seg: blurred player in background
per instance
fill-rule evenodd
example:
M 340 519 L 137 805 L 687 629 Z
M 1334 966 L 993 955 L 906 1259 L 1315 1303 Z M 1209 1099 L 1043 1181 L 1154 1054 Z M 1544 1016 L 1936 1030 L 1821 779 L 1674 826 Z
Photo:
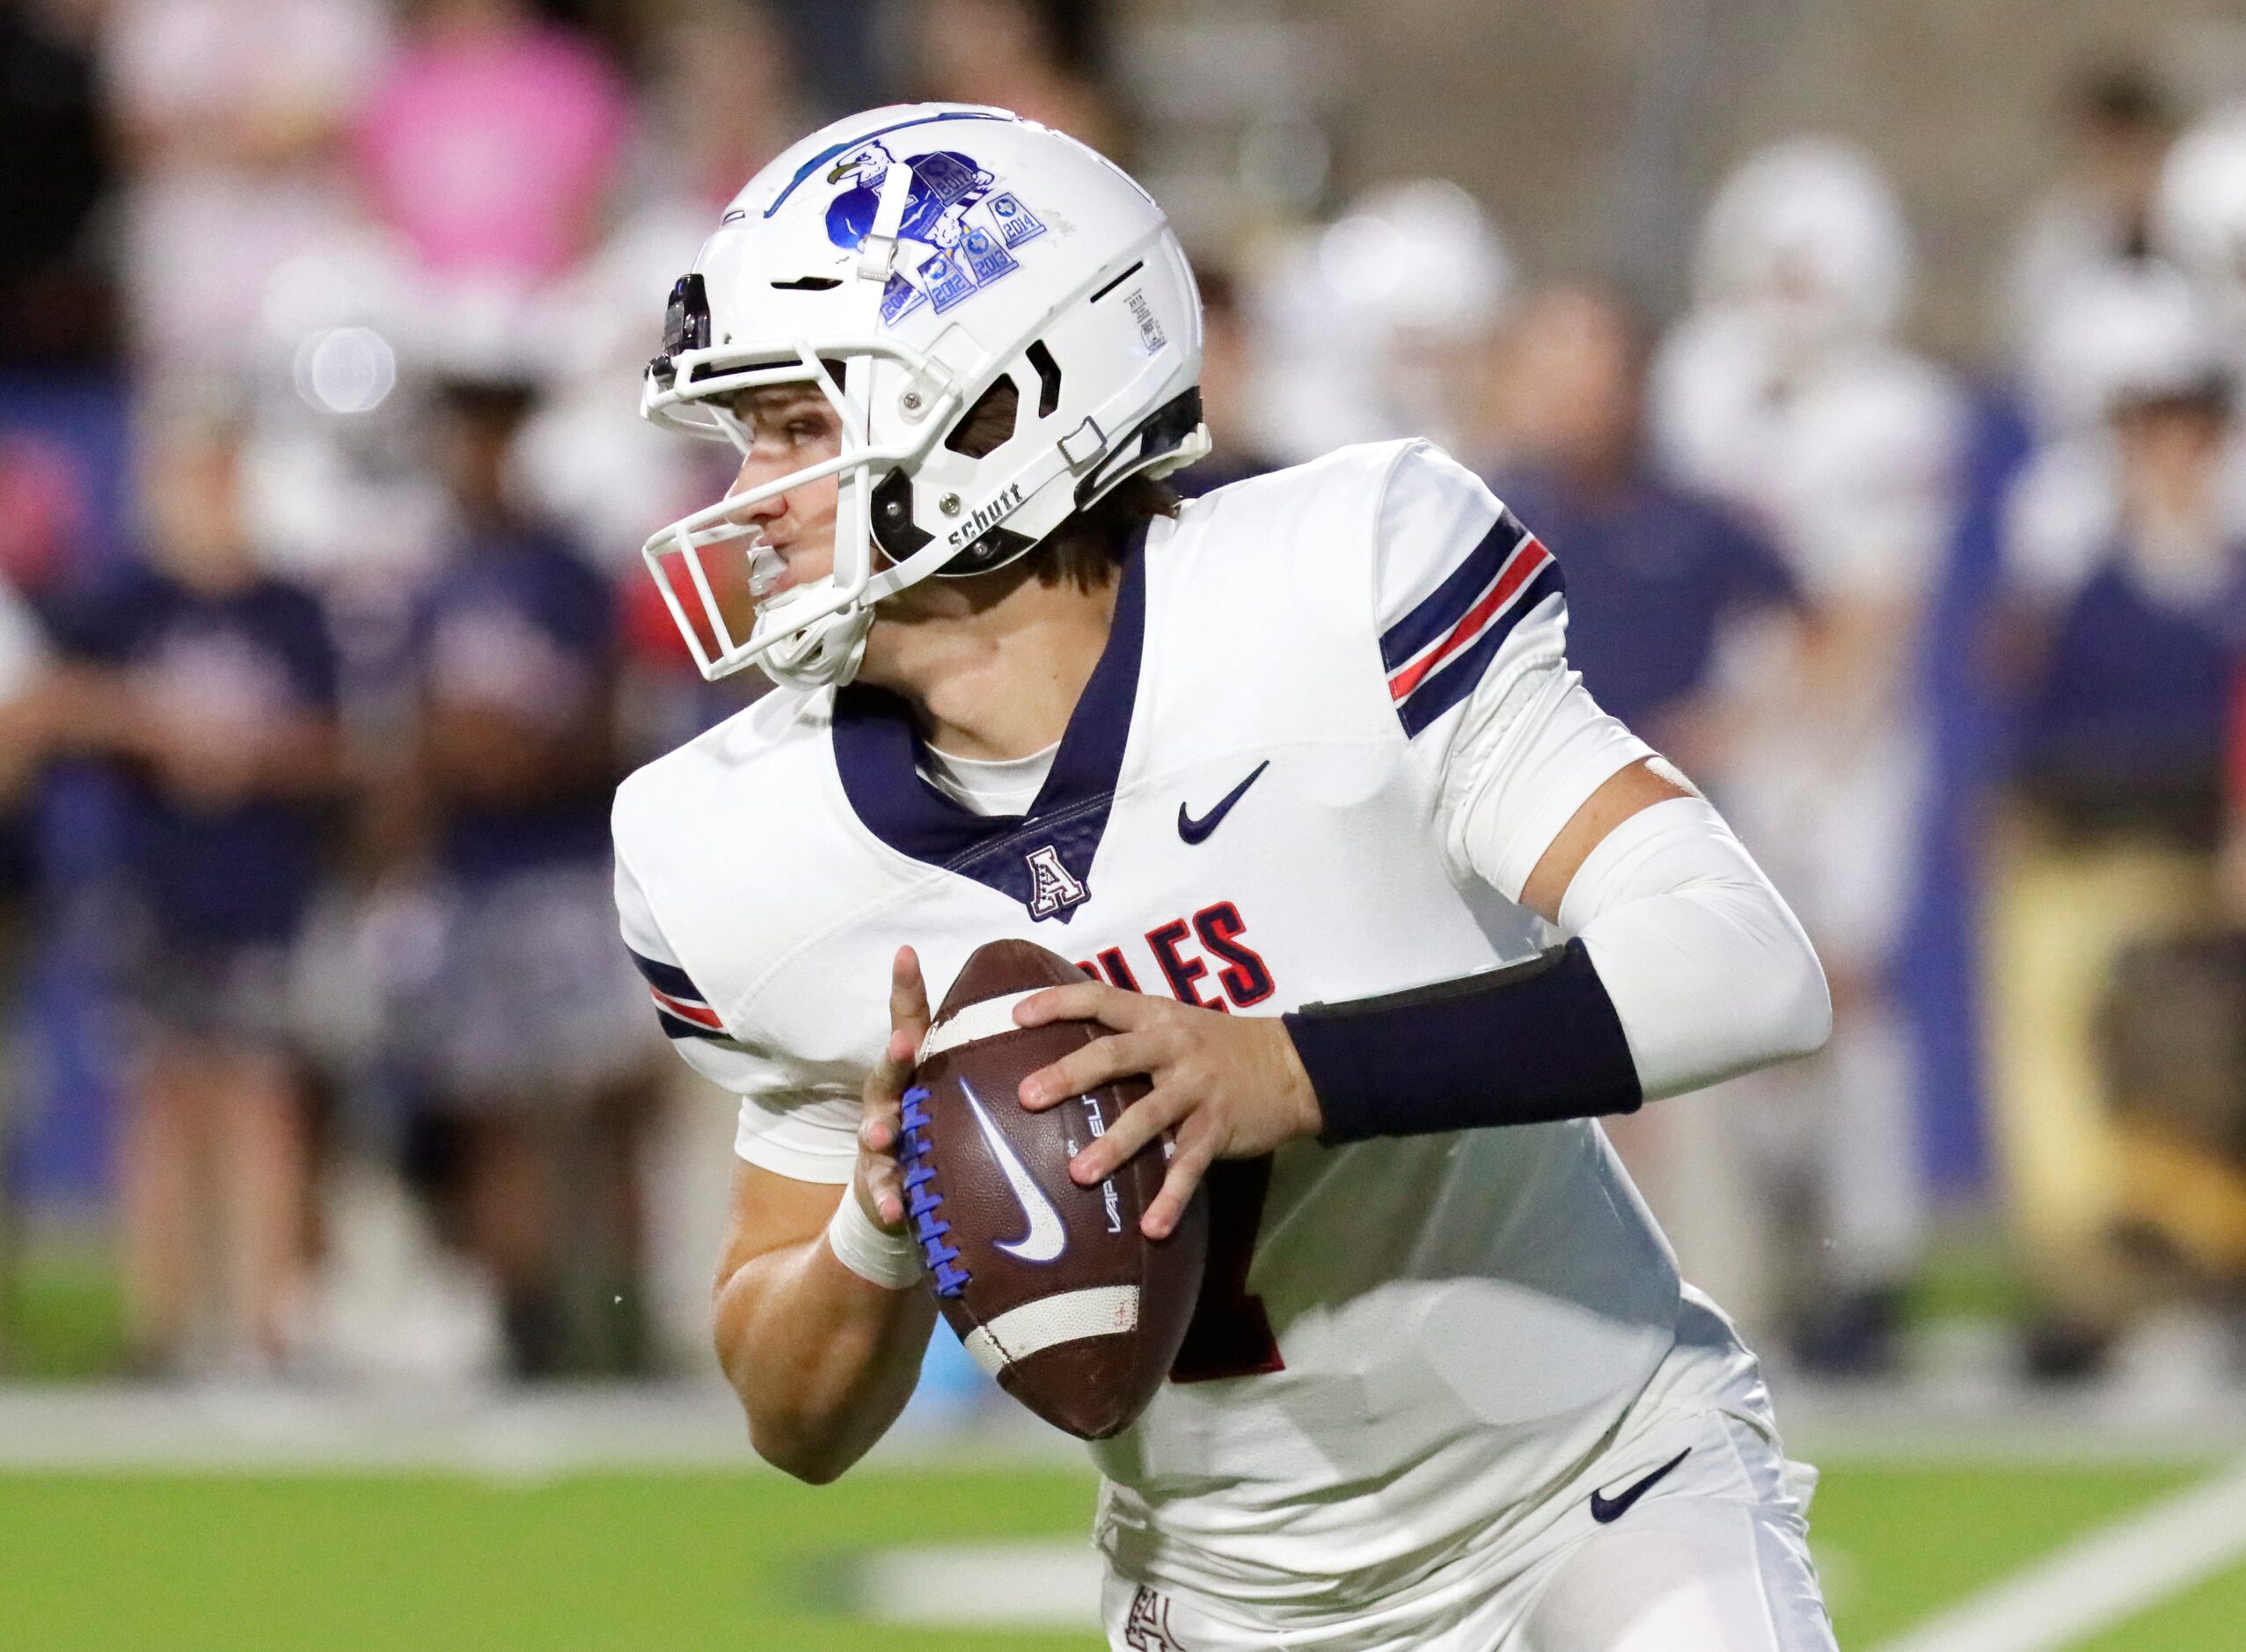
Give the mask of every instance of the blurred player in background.
M 1159 479 L 1202 456 L 1200 308 L 1182 251 L 1152 201 L 1098 155 L 1001 111 L 929 104 L 872 111 L 803 139 L 746 187 L 673 296 L 642 407 L 742 452 L 734 493 L 651 539 L 648 555 L 706 672 L 762 665 L 779 689 L 624 784 L 615 808 L 618 907 L 661 1024 L 684 1057 L 741 1098 L 732 1217 L 715 1292 L 715 1342 L 761 1453 L 813 1482 L 841 1474 L 893 1424 L 915 1384 L 934 1317 L 921 1267 L 947 1254 L 936 1190 L 903 1186 L 892 1146 L 935 979 L 1000 934 L 1068 947 L 1106 975 L 1024 1002 L 1017 1020 L 1095 1020 L 1108 1034 L 1023 1082 L 1020 1105 L 1044 1107 L 1125 1073 L 1153 1083 L 1071 1166 L 1086 1186 L 1172 1127 L 1176 1151 L 1142 1232 L 1164 1239 L 1203 1175 L 1225 1246 L 1203 1290 L 1212 1329 L 1133 1429 L 1097 1446 L 1110 1643 L 1247 1649 L 1285 1644 L 1521 1652 L 1830 1652 L 1801 1497 L 1751 1354 L 1674 1263 L 1592 1120 L 1817 1047 L 1830 1026 L 1823 979 L 1801 928 L 1707 801 L 1591 698 L 1565 661 L 1566 608 L 1555 557 L 1467 471 L 1423 440 L 1357 447 L 1180 504 Z M 743 571 L 757 612 L 743 639 L 706 559 Z
M 334 654 L 316 600 L 260 570 L 240 514 L 238 432 L 224 414 L 159 408 L 147 432 L 142 491 L 149 564 L 88 593 L 57 624 L 65 662 L 40 690 L 49 751 L 113 764 L 123 784 L 124 995 L 132 1017 L 127 1106 L 119 1144 L 129 1329 L 138 1365 L 152 1374 L 194 1368 L 255 1372 L 283 1361 L 308 1263 L 311 1143 L 291 1012 L 292 954 L 320 874 L 327 809 L 340 785 Z
M 1739 509 L 1785 556 L 1812 617 L 1804 648 L 1763 662 L 1756 718 L 1740 742 L 1730 797 L 1745 837 L 1770 864 L 1818 945 L 1833 983 L 1836 1034 L 1816 1064 L 1770 1080 L 1810 1102 L 1738 1107 L 1740 1150 L 1759 1165 L 1766 1197 L 1739 1206 L 1740 1221 L 1795 1224 L 1825 1244 L 1759 1246 L 1774 1265 L 1768 1302 L 1793 1325 L 1797 1354 L 1812 1365 L 1864 1371 L 1891 1360 L 1903 1284 L 1919 1261 L 1925 1223 L 1911 1047 L 1890 994 L 1900 926 L 1915 882 L 1928 749 L 1916 667 L 1927 606 L 1950 545 L 1962 406 L 1942 371 L 1894 341 L 1912 274 L 1909 237 L 1888 181 L 1862 153 L 1830 140 L 1803 138 L 1751 157 L 1718 193 L 1701 229 L 1694 309 L 1666 339 L 1655 369 L 1651 428 L 1671 471 Z
M 2046 376 L 2051 352 L 2067 352 L 2074 337 L 2062 315 L 2071 292 L 2141 262 L 2153 255 L 2155 202 L 2164 159 L 2176 135 L 2178 118 L 2164 87 L 2138 66 L 2115 62 L 2089 69 L 2074 79 L 2061 111 L 2061 175 L 2033 205 L 2022 225 L 2003 280 L 2000 312 L 2012 352 L 2035 385 Z
M 629 984 L 602 916 L 607 881 L 606 809 L 615 775 L 616 614 L 611 588 L 553 533 L 519 512 L 509 479 L 510 454 L 536 395 L 528 383 L 463 376 L 447 383 L 441 444 L 457 518 L 450 555 L 421 603 L 416 631 L 422 826 L 444 904 L 441 938 L 421 990 L 406 1005 L 400 1032 L 428 1089 L 457 1234 L 498 1287 L 513 1365 L 523 1375 L 629 1368 L 639 1357 L 633 1277 L 638 1249 L 637 1152 L 647 1122 L 647 1036 L 643 1022 L 623 1012 Z
M 1375 188 L 1351 202 L 1334 223 L 1298 230 L 1256 263 L 1247 281 L 1247 308 L 1263 347 L 1255 361 L 1255 432 L 1272 456 L 1292 464 L 1348 442 L 1423 435 L 1463 452 L 1477 411 L 1480 366 L 1511 294 L 1514 277 L 1511 252 L 1478 202 L 1458 185 L 1436 178 Z
M 1806 610 L 1793 571 L 1733 510 L 1659 475 L 1645 447 L 1642 402 L 1649 340 L 1619 299 L 1597 289 L 1561 287 L 1526 298 L 1509 323 L 1491 362 L 1489 441 L 1513 460 L 1492 481 L 1501 496 L 1567 554 L 1569 660 L 1597 689 L 1602 705 L 1678 763 L 1718 802 L 1727 805 L 1771 660 L 1798 657 Z M 1727 1111 L 1770 1106 L 1768 1096 L 1716 1092 L 1686 1108 L 1650 1109 L 1606 1127 L 1693 1278 L 1732 1288 L 1726 1303 L 1738 1314 L 1769 1313 L 1769 1305 L 1745 1283 L 1762 1276 L 1756 1230 L 1739 1217 L 1764 1196 L 1735 1148 L 1741 1126 Z
M 2213 933 L 2224 919 L 2217 849 L 2224 833 L 2223 771 L 2246 604 L 2240 510 L 2225 457 L 2235 436 L 2232 388 L 2220 342 L 2201 301 L 2176 270 L 2143 265 L 2078 289 L 2073 314 L 2100 349 L 2077 394 L 2104 414 L 2096 431 L 2053 442 L 2015 491 L 2006 552 L 2007 652 L 2022 710 L 2014 788 L 1995 871 L 1989 960 L 1997 1121 L 2015 1216 L 2053 1313 L 2030 1351 L 2045 1374 L 2079 1375 L 2147 1305 L 2144 1270 L 2119 1243 L 2124 1220 L 2156 1226 L 2178 1179 L 2115 1121 L 2102 1029 L 2118 961 L 2130 945 Z

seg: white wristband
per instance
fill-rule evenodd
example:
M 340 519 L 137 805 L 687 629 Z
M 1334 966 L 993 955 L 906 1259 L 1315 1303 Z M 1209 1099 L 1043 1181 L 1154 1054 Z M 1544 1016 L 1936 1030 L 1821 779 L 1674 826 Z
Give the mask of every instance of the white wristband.
M 894 1290 L 910 1289 L 922 1282 L 923 1268 L 919 1247 L 905 1230 L 882 1230 L 866 1214 L 853 1187 L 847 1187 L 826 1232 L 827 1244 L 838 1261 L 851 1271 L 877 1286 Z

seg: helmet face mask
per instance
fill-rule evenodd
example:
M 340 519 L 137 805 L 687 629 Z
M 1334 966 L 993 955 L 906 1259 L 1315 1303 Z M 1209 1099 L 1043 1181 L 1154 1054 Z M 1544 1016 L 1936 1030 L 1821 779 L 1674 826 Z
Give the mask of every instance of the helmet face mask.
M 648 539 L 643 555 L 704 676 L 714 677 L 757 662 L 779 681 L 802 688 L 846 681 L 856 671 L 876 603 L 925 577 L 986 573 L 1013 560 L 1129 475 L 1172 470 L 1207 451 L 1196 404 L 1201 316 L 1189 271 L 1161 213 L 1120 171 L 1072 140 L 998 111 L 920 105 L 860 115 L 802 141 L 749 185 L 670 297 L 662 354 L 650 363 L 641 401 L 646 418 L 749 451 L 750 434 L 733 410 L 742 392 L 776 384 L 815 387 L 839 416 L 840 452 L 692 512 Z M 749 636 L 737 638 L 718 592 L 743 580 L 713 581 L 703 556 L 720 548 L 746 561 L 746 588 L 768 588 L 777 560 L 744 515 L 754 505 L 831 476 L 838 482 L 832 572 L 761 603 Z M 1001 379 L 1013 386 L 1013 428 L 977 445 L 958 441 L 962 424 Z
M 842 421 L 840 450 L 834 456 L 731 494 L 665 527 L 646 543 L 642 554 L 704 676 L 713 679 L 762 660 L 774 675 L 825 676 L 836 670 L 854 671 L 874 603 L 930 571 L 924 564 L 878 567 L 871 526 L 873 478 L 922 458 L 959 401 L 956 390 L 940 391 L 918 442 L 881 445 L 868 440 L 865 391 L 852 392 L 848 381 L 869 382 L 875 355 L 853 340 L 803 341 L 794 361 L 728 365 L 705 376 L 691 413 L 672 422 L 750 453 L 752 434 L 729 405 L 743 392 L 772 386 L 802 385 L 816 388 Z M 838 483 L 831 571 L 767 601 L 762 594 L 777 571 L 748 512 L 753 506 L 830 477 Z M 703 559 L 706 551 L 728 545 L 749 560 L 745 587 L 758 603 L 754 626 L 747 638 L 736 638 Z M 692 352 L 677 363 L 685 374 L 708 366 Z M 687 589 L 680 590 L 672 564 L 684 567 Z M 838 383 L 831 363 L 844 368 Z

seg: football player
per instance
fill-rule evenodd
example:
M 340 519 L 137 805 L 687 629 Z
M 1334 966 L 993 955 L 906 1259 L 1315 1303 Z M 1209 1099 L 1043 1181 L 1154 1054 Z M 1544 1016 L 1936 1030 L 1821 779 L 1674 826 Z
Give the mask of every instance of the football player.
M 1178 505 L 1159 478 L 1200 456 L 1198 299 L 1163 214 L 1126 175 L 1074 141 L 992 108 L 916 105 L 858 115 L 806 138 L 745 187 L 674 293 L 643 408 L 742 450 L 735 491 L 649 541 L 649 563 L 706 672 L 761 665 L 779 689 L 625 784 L 614 813 L 621 925 L 680 1053 L 741 1098 L 734 1205 L 715 1296 L 716 1345 L 764 1456 L 812 1482 L 838 1476 L 890 1426 L 911 1393 L 935 1315 L 890 1148 L 929 999 L 977 944 L 1011 934 L 1066 951 L 1094 977 L 1024 1001 L 1018 1020 L 1089 1019 L 1107 1034 L 1021 1086 L 1032 1108 L 1125 1073 L 1153 1085 L 1072 1168 L 1087 1184 L 1168 1129 L 1176 1151 L 1144 1231 L 1162 1237 L 1204 1179 L 1214 1207 L 1202 1337 L 1138 1425 L 1099 1446 L 1108 1632 L 1118 1648 L 1830 1648 L 1805 1539 L 1805 1473 L 1785 1461 L 1756 1364 L 1718 1309 L 1686 1286 L 1594 1121 L 1820 1045 L 1830 1020 L 1823 974 L 1797 923 L 1707 802 L 1592 700 L 1565 662 L 1561 565 L 1469 472 L 1422 441 L 1355 448 Z
M 1753 663 L 1725 800 L 1747 841 L 1769 860 L 1822 954 L 1840 1007 L 1835 1034 L 1818 1059 L 1786 1076 L 1787 1109 L 1767 1105 L 1775 1085 L 1749 1085 L 1713 1115 L 1730 1157 L 1751 1166 L 1757 1186 L 1800 1191 L 1829 1247 L 1794 1246 L 1755 1219 L 1781 1199 L 1750 1200 L 1703 1254 L 1745 1260 L 1765 1243 L 1778 1302 L 1802 1363 L 1840 1374 L 1875 1374 L 1894 1362 L 1904 1291 L 1924 1254 L 1929 1196 L 1920 1166 L 1913 1017 L 1898 988 L 1913 900 L 1922 888 L 1935 782 L 1934 718 L 1920 663 L 1954 530 L 1965 406 L 1944 372 L 1895 337 L 1910 289 L 1913 248 L 1899 197 L 1868 154 L 1837 140 L 1803 136 L 1752 154 L 1718 190 L 1701 228 L 1692 310 L 1672 328 L 1653 362 L 1649 426 L 1665 471 L 1728 505 L 1767 537 L 1796 581 L 1812 620 L 1790 660 L 1773 651 Z M 1734 1298 L 1733 1308 L 1753 1323 L 1756 1305 Z

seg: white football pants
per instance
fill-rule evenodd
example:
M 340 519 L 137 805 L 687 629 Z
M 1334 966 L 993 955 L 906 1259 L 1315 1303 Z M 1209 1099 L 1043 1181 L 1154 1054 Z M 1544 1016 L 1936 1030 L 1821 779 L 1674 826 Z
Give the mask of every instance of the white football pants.
M 1806 1503 L 1811 1473 L 1786 1462 L 1766 1431 L 1734 1412 L 1706 1409 L 1670 1413 L 1653 1426 L 1626 1435 L 1548 1500 L 1521 1537 L 1453 1564 L 1403 1598 L 1342 1621 L 1302 1627 L 1256 1623 L 1238 1606 L 1109 1576 L 1102 1604 L 1111 1648 L 1124 1652 L 1836 1652 L 1807 1545 Z

